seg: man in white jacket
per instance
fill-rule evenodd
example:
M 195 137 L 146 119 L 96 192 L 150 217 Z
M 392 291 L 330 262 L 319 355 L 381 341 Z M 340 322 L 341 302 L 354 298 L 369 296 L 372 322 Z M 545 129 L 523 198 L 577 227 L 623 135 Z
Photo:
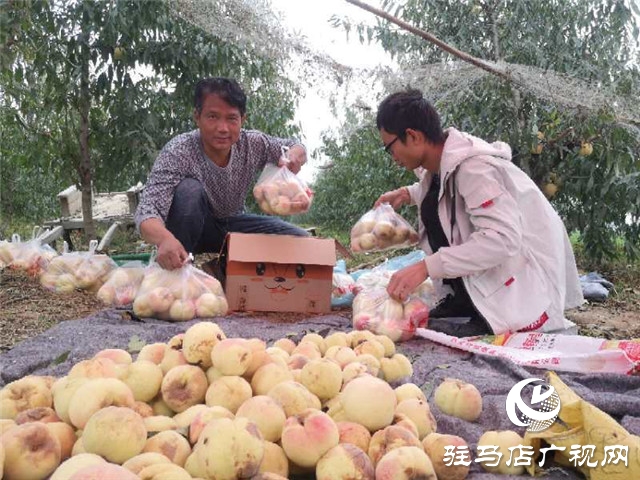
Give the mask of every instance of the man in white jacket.
M 432 317 L 470 317 L 472 326 L 464 331 L 463 336 L 492 332 L 497 334 L 512 331 L 554 331 L 570 325 L 564 318 L 564 310 L 581 305 L 583 301 L 575 260 L 564 224 L 553 208 L 532 180 L 511 161 L 511 148 L 503 142 L 489 143 L 452 128 L 443 131 L 438 114 L 417 89 L 390 94 L 378 107 L 377 124 L 384 147 L 398 165 L 415 172 L 419 179 L 415 184 L 383 194 L 375 204 L 388 202 L 396 209 L 405 204 L 417 205 L 419 209 L 419 232 L 426 259 L 396 272 L 388 285 L 388 294 L 402 301 L 429 276 L 442 290 L 452 292 L 444 304 L 432 311 Z

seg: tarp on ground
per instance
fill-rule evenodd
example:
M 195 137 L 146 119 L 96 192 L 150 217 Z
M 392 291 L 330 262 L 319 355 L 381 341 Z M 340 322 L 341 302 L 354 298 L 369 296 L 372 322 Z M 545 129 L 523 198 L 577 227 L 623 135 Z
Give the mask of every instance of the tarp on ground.
M 506 413 L 505 403 L 508 392 L 520 380 L 544 375 L 545 370 L 517 365 L 505 358 L 493 357 L 451 348 L 420 337 L 398 345 L 398 350 L 410 358 L 414 368 L 412 381 L 421 387 L 427 396 L 438 425 L 438 432 L 458 435 L 466 439 L 474 455 L 479 437 L 484 431 L 512 429 L 524 433 L 511 423 Z M 91 357 L 101 349 L 140 347 L 141 343 L 165 342 L 174 335 L 184 331 L 196 321 L 172 324 L 160 321 L 134 321 L 116 310 L 106 310 L 94 316 L 79 320 L 62 322 L 42 334 L 18 344 L 14 348 L 0 356 L 0 385 L 31 373 L 36 374 L 62 376 L 77 362 Z M 640 435 L 640 376 L 609 374 L 559 373 L 560 378 L 578 395 L 615 419 L 631 434 Z M 296 339 L 308 332 L 351 331 L 351 319 L 347 316 L 332 315 L 314 316 L 294 322 L 280 323 L 276 316 L 233 315 L 213 320 L 223 328 L 227 336 L 258 337 L 268 342 L 289 335 Z M 483 396 L 483 410 L 479 419 L 472 423 L 442 414 L 433 403 L 433 390 L 446 377 L 456 378 L 475 384 Z M 495 480 L 520 477 L 499 476 L 484 472 L 479 463 L 472 463 L 471 480 Z M 545 478 L 569 480 L 583 478 L 579 473 L 565 468 L 558 468 L 549 471 Z

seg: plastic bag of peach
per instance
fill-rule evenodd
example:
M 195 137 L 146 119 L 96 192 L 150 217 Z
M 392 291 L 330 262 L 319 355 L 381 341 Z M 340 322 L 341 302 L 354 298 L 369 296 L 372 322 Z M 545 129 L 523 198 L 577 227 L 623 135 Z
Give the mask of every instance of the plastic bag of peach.
M 356 223 L 351 230 L 350 236 L 351 242 L 351 250 L 355 252 L 368 251 L 379 251 L 394 248 L 410 246 L 418 242 L 418 235 L 415 229 L 387 203 L 383 203 L 377 207 L 365 213 Z
M 283 216 L 303 213 L 309 210 L 312 201 L 313 193 L 306 183 L 286 167 L 287 160 L 287 149 L 283 146 L 281 164 L 286 166 L 266 165 L 253 190 L 253 194 L 260 208 L 264 213 Z
M 396 301 L 389 296 L 385 288 L 371 288 L 358 293 L 353 302 L 353 327 L 358 330 L 368 330 L 378 335 L 385 335 L 395 342 L 410 340 L 415 334 L 417 328 L 426 328 L 429 314 L 429 308 L 419 297 L 412 295 L 403 303 Z
M 133 302 L 133 313 L 141 318 L 149 317 L 176 322 L 187 321 L 197 318 L 206 318 L 224 315 L 228 312 L 228 304 L 221 285 L 219 281 L 188 263 L 180 268 L 173 270 L 165 270 L 156 263 L 151 263 L 145 270 L 144 276 L 138 292 Z

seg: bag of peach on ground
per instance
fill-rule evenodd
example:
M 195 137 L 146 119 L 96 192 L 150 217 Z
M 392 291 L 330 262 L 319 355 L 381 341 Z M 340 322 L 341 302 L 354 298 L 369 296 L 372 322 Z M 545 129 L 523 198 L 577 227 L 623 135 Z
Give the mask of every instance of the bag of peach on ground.
M 418 296 L 412 295 L 404 302 L 398 302 L 390 297 L 385 288 L 371 288 L 359 292 L 353 302 L 353 327 L 358 330 L 368 330 L 379 335 L 385 335 L 395 342 L 410 340 L 415 334 L 417 328 L 426 328 L 429 314 L 429 308 Z
M 50 261 L 46 269 L 40 277 L 40 282 L 43 287 L 58 293 L 70 293 L 77 289 L 86 290 L 92 292 L 97 292 L 107 280 L 112 270 L 118 266 L 108 255 L 94 253 L 99 243 L 95 240 L 91 240 L 89 246 L 89 251 L 69 252 L 67 242 L 64 242 L 63 253 Z
M 391 248 L 405 247 L 418 243 L 418 235 L 415 229 L 387 203 L 385 203 L 365 213 L 356 223 L 353 227 L 350 234 L 352 251 L 356 252 L 371 251 L 379 251 Z
M 266 165 L 253 190 L 254 196 L 261 210 L 265 213 L 272 215 L 291 215 L 303 213 L 309 210 L 312 201 L 313 193 L 306 183 L 286 167 L 287 159 L 287 149 L 283 146 L 281 163 L 285 166 Z
M 31 239 L 22 243 L 20 235 L 14 234 L 11 242 L 6 242 L 4 247 L 0 246 L 0 267 L 7 266 L 11 269 L 25 271 L 29 276 L 37 277 L 45 271 L 50 261 L 59 254 L 48 245 L 42 243 L 40 233 L 42 229 L 35 227 Z
M 97 298 L 107 305 L 115 307 L 124 307 L 132 304 L 137 294 L 143 279 L 146 267 L 143 261 L 128 261 L 112 271 L 107 280 L 100 288 L 97 293 Z
M 195 318 L 207 318 L 226 314 L 228 310 L 228 304 L 221 285 L 218 280 L 193 266 L 190 262 L 178 269 L 172 270 L 166 270 L 162 268 L 155 262 L 151 262 L 146 269 L 140 288 L 133 302 L 133 313 L 139 317 L 144 318 L 149 317 L 178 322 L 191 320 Z

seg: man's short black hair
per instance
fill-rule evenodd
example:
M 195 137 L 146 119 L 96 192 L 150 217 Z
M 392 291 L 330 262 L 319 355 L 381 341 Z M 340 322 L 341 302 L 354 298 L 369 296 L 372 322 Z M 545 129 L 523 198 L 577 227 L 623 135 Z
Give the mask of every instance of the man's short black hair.
M 217 95 L 230 105 L 239 109 L 241 115 L 244 116 L 246 111 L 246 96 L 242 88 L 236 80 L 222 77 L 213 77 L 200 80 L 196 85 L 194 99 L 194 106 L 197 112 L 201 114 L 206 95 L 213 94 Z
M 423 96 L 422 92 L 416 89 L 407 89 L 407 90 L 394 93 L 386 97 L 379 106 L 376 120 L 377 128 L 398 136 L 403 142 L 406 137 L 406 130 L 410 128 L 422 132 L 430 142 L 437 144 L 445 143 L 445 136 L 441 124 L 440 117 L 435 109 Z

